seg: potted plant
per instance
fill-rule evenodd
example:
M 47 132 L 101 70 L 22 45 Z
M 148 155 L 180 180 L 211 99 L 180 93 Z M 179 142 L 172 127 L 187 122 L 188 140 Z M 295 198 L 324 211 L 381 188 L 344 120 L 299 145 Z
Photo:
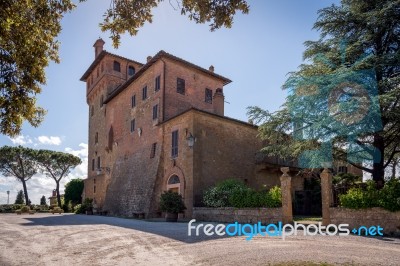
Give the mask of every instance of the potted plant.
M 86 215 L 93 215 L 93 199 L 87 198 L 84 201 L 83 205 L 82 203 L 83 208 L 85 211 Z
M 160 207 L 161 211 L 166 212 L 166 221 L 169 222 L 176 222 L 178 218 L 178 213 L 182 213 L 186 208 L 184 204 L 182 196 L 176 192 L 169 191 L 165 191 L 161 196 L 160 201 Z

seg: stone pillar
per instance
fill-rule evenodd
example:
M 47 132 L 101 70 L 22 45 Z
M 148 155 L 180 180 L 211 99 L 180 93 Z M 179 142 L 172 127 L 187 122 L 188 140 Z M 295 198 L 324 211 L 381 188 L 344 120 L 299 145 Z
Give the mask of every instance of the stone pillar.
M 283 213 L 282 221 L 284 224 L 293 222 L 292 198 L 292 191 L 291 176 L 288 175 L 289 169 L 289 167 L 282 167 L 281 170 L 283 174 L 280 178 L 281 183 L 282 201 L 282 215 Z
M 322 211 L 323 225 L 327 225 L 330 224 L 330 207 L 332 203 L 332 174 L 328 168 L 324 168 L 323 172 L 320 174 L 321 180 L 321 189 L 322 207 Z

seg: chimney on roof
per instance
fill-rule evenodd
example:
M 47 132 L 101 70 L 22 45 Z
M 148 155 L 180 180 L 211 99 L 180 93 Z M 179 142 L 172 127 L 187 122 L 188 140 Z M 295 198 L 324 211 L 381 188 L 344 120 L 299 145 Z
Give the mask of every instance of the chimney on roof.
M 103 41 L 100 37 L 99 39 L 97 39 L 93 46 L 94 48 L 95 46 L 95 57 L 96 59 L 98 55 L 103 51 L 103 47 L 105 43 L 104 40 Z
M 214 72 L 214 66 L 212 64 L 209 68 L 209 71 Z
M 152 58 L 152 56 L 147 56 L 147 62 L 149 62 Z

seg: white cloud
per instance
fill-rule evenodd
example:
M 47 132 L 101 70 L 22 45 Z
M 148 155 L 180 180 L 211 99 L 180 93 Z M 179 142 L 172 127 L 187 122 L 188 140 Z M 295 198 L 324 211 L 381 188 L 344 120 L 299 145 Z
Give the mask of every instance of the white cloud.
M 41 144 L 53 145 L 57 145 L 57 146 L 61 144 L 61 138 L 56 136 L 40 136 L 39 135 L 38 140 Z
M 19 136 L 12 138 L 9 137 L 9 138 L 14 145 L 21 145 L 32 144 L 33 142 L 31 138 L 29 136 L 19 135 Z
M 80 149 L 74 150 L 70 148 L 69 147 L 65 148 L 65 152 L 72 154 L 79 157 L 82 161 L 82 163 L 75 168 L 70 174 L 69 177 L 74 178 L 85 178 L 87 177 L 88 159 L 88 144 L 84 143 L 80 143 L 79 145 Z

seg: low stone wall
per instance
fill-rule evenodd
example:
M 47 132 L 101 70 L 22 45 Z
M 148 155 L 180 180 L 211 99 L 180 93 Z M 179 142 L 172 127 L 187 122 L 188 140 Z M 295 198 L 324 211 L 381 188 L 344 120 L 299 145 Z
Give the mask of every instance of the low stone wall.
M 264 224 L 275 223 L 282 221 L 282 208 L 251 208 L 239 209 L 230 207 L 222 208 L 212 208 L 194 207 L 193 210 L 193 215 L 192 217 L 198 221 L 216 222 L 229 223 L 233 222 L 246 223 L 256 223 L 259 221 Z
M 395 212 L 391 212 L 381 208 L 359 209 L 359 210 L 343 208 L 337 207 L 339 208 L 330 208 L 330 222 L 334 224 L 338 224 L 342 223 L 349 224 L 351 228 L 362 226 L 366 226 L 366 227 L 378 225 L 383 228 L 383 232 L 386 234 L 393 234 L 400 235 L 400 211 Z

